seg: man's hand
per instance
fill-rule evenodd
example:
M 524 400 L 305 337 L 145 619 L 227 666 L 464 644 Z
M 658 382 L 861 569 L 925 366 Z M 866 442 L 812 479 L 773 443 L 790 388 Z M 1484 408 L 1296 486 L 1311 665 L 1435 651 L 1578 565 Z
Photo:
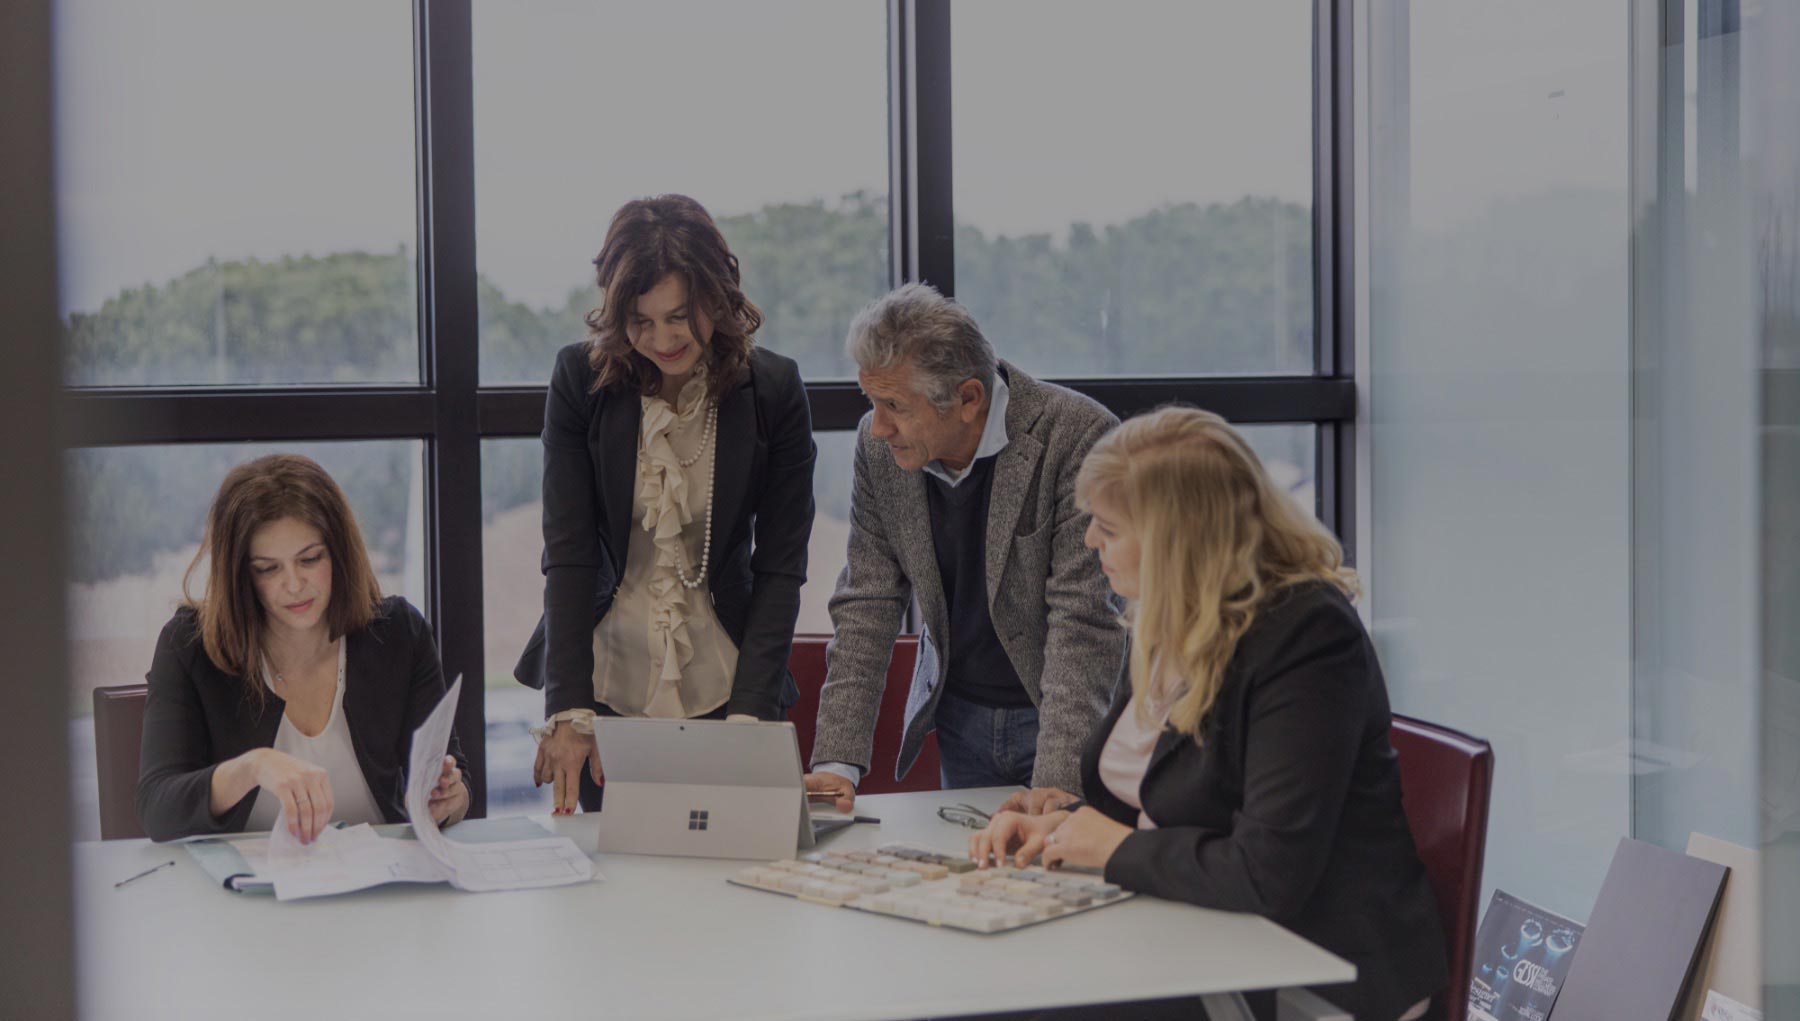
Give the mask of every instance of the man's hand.
M 847 778 L 832 772 L 814 772 L 805 774 L 804 785 L 809 798 L 816 793 L 833 795 L 835 811 L 845 814 L 850 814 L 853 808 L 856 789 Z

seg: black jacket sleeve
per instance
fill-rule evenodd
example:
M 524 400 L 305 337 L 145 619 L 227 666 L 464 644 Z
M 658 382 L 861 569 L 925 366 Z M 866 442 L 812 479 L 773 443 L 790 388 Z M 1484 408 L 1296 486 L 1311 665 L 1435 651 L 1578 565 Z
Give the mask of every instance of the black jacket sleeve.
M 140 775 L 136 793 L 136 808 L 141 825 L 153 840 L 164 841 L 203 833 L 230 832 L 240 828 L 255 791 L 218 819 L 210 811 L 210 785 L 217 764 L 195 672 L 206 661 L 192 610 L 182 610 L 162 629 L 146 679 L 148 687 L 140 754 Z
M 813 476 L 817 452 L 811 430 L 809 403 L 795 363 L 785 358 L 766 358 L 761 365 L 773 370 L 757 381 L 760 423 L 766 428 L 769 451 L 767 477 L 755 512 L 751 594 L 728 712 L 749 714 L 766 721 L 780 718 L 784 710 L 780 698 L 807 569 L 808 547 L 814 517 Z
M 596 587 L 604 561 L 596 487 L 597 469 L 587 441 L 596 397 L 588 392 L 592 377 L 583 345 L 571 345 L 560 352 L 548 390 L 543 433 L 542 531 L 543 537 L 546 716 L 572 708 L 593 706 L 593 636 Z
M 1123 841 L 1106 866 L 1106 878 L 1138 891 L 1213 908 L 1257 913 L 1281 923 L 1306 906 L 1327 866 L 1358 754 L 1372 680 L 1361 632 L 1350 613 L 1327 604 L 1306 613 L 1282 639 L 1261 645 L 1279 651 L 1264 660 L 1242 663 L 1249 689 L 1242 719 L 1244 759 L 1243 798 L 1228 831 L 1180 826 L 1133 832 Z

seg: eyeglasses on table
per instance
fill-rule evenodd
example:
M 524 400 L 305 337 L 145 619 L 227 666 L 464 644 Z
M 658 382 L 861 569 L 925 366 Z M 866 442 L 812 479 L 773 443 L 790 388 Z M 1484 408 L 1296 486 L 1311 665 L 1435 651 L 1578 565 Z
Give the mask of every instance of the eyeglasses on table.
M 952 806 L 941 806 L 936 809 L 939 819 L 972 829 L 982 829 L 988 825 L 991 818 L 990 814 L 970 805 L 960 803 Z

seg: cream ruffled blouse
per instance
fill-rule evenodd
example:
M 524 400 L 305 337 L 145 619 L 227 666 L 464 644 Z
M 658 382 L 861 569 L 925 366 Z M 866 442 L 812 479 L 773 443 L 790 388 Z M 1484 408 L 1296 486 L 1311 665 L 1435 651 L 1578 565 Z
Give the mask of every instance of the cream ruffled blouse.
M 595 699 L 625 716 L 676 718 L 699 716 L 719 708 L 729 700 L 739 650 L 717 621 L 709 595 L 710 578 L 697 589 L 684 588 L 677 576 L 676 564 L 693 580 L 702 561 L 716 437 L 706 438 L 709 403 L 704 365 L 681 389 L 673 406 L 661 397 L 642 397 L 634 517 L 623 576 L 611 608 L 593 631 Z M 730 527 L 715 516 L 714 529 Z

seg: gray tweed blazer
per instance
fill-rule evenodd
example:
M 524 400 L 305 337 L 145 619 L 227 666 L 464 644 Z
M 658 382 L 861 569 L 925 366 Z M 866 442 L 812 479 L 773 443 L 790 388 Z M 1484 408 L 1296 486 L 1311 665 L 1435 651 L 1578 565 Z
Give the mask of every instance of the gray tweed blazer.
M 1002 361 L 1011 393 L 1005 417 L 1009 445 L 996 457 L 986 537 L 986 579 L 990 614 L 999 639 L 1040 716 L 1033 784 L 1078 791 L 1083 744 L 1106 712 L 1127 641 L 1096 555 L 1082 543 L 1089 518 L 1075 508 L 1074 479 L 1087 450 L 1118 421 L 1100 404 L 1069 389 L 1037 381 Z M 916 596 L 922 617 L 919 653 L 906 705 L 905 731 L 895 776 L 905 776 L 933 725 L 948 666 L 933 636 L 949 634 L 946 601 L 935 557 L 923 471 L 901 470 L 864 417 L 858 431 L 847 561 L 828 606 L 834 624 L 813 749 L 814 763 L 836 761 L 868 768 L 886 667 L 908 603 Z

